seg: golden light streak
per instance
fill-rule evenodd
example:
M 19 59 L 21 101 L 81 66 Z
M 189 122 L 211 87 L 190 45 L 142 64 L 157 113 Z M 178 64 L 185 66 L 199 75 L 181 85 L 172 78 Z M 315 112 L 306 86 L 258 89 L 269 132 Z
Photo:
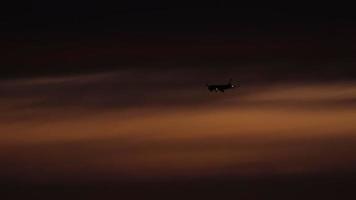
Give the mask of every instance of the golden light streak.
M 0 110 L 7 110 L 0 115 L 0 143 L 2 152 L 0 157 L 4 166 L 28 166 L 31 170 L 22 172 L 26 174 L 33 174 L 44 177 L 75 176 L 81 174 L 100 174 L 104 176 L 125 175 L 139 176 L 212 174 L 230 170 L 237 174 L 280 173 L 293 173 L 346 167 L 345 163 L 356 163 L 354 158 L 356 139 L 356 112 L 353 104 L 347 104 L 343 107 L 333 106 L 330 102 L 345 100 L 352 102 L 356 95 L 356 87 L 349 83 L 321 84 L 312 85 L 298 84 L 281 87 L 273 87 L 261 91 L 257 90 L 243 96 L 234 95 L 226 96 L 228 101 L 213 102 L 198 106 L 193 103 L 180 106 L 173 104 L 163 108 L 158 105 L 143 104 L 137 109 L 134 104 L 123 108 L 114 106 L 103 109 L 99 107 L 81 107 L 75 108 L 65 105 L 40 107 L 31 105 L 31 101 L 37 101 L 36 97 L 29 95 L 22 100 L 13 101 L 9 98 L 0 100 Z M 40 169 L 47 169 L 49 174 L 42 174 Z M 293 106 L 286 104 L 274 104 L 278 102 L 285 101 Z M 307 106 L 295 102 L 314 103 Z M 26 104 L 27 114 L 20 106 Z M 52 84 L 52 81 L 39 82 L 43 84 Z M 14 172 L 23 169 L 14 167 Z M 309 109 L 316 105 L 320 109 Z M 263 102 L 264 106 L 260 107 L 258 102 Z M 17 84 L 10 87 L 21 87 Z M 189 91 L 195 98 L 193 91 Z

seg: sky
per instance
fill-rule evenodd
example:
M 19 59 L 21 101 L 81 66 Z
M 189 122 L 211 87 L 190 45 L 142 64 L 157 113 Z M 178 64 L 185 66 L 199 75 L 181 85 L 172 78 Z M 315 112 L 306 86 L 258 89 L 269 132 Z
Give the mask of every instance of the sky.
M 333 198 L 351 194 L 349 189 L 355 186 L 356 152 L 356 72 L 354 56 L 355 30 L 354 15 L 349 8 L 326 4 L 324 9 L 312 6 L 297 5 L 281 8 L 271 5 L 250 6 L 230 4 L 224 1 L 186 4 L 136 1 L 111 4 L 78 1 L 77 3 L 37 1 L 20 7 L 11 4 L 2 14 L 0 22 L 5 30 L 0 33 L 1 73 L 0 80 L 0 182 L 9 198 L 15 194 L 35 198 L 44 197 L 71 198 L 111 198 L 125 195 L 133 197 L 186 197 L 190 198 L 239 197 L 246 199 L 259 199 L 267 196 L 277 198 Z M 230 78 L 241 87 L 221 93 L 208 92 L 205 84 L 226 83 Z

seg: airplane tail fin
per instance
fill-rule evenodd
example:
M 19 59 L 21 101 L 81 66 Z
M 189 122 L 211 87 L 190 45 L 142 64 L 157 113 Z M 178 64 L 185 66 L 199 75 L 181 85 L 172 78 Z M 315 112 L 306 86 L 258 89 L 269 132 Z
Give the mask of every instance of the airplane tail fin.
M 234 81 L 234 84 L 232 84 L 232 80 L 230 77 L 228 85 L 229 84 L 230 85 L 234 85 L 236 87 L 240 87 L 240 81 Z
M 240 87 L 240 81 L 236 81 L 236 84 L 234 84 L 238 87 Z

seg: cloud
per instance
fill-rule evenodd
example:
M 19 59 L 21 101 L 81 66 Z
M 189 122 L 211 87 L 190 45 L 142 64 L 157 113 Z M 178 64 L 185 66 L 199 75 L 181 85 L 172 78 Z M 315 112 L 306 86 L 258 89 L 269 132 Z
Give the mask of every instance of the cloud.
M 327 107 L 331 108 L 335 107 L 339 107 L 350 108 L 355 107 L 356 103 L 356 82 L 335 82 L 327 83 L 323 82 L 321 83 L 288 83 L 283 86 L 278 85 L 278 86 L 265 87 L 261 90 L 249 93 L 241 97 L 242 101 L 254 105 L 274 106 L 278 107 L 289 106 L 300 108 L 306 107 L 308 109 L 316 108 L 318 109 Z
M 140 106 L 148 107 L 171 106 L 193 106 L 209 105 L 219 102 L 236 104 L 267 105 L 294 105 L 298 106 L 323 104 L 353 106 L 356 99 L 354 81 L 312 82 L 305 82 L 281 81 L 277 83 L 271 83 L 259 81 L 245 73 L 246 77 L 241 81 L 242 87 L 231 92 L 219 96 L 206 92 L 205 84 L 211 82 L 223 83 L 227 78 L 210 70 L 202 72 L 199 69 L 174 69 L 153 71 L 138 69 L 130 69 L 94 74 L 50 77 L 28 78 L 1 81 L 0 90 L 2 94 L 0 101 L 9 106 L 22 108 L 28 106 L 43 108 L 50 107 L 72 106 L 77 108 L 86 107 L 119 107 L 126 108 Z
M 353 147 L 356 127 L 354 121 L 356 114 L 353 109 L 356 89 L 353 82 L 284 82 L 284 84 L 265 84 L 244 82 L 241 88 L 223 93 L 210 93 L 201 82 L 210 78 L 217 82 L 222 76 L 215 77 L 208 72 L 201 73 L 191 70 L 138 72 L 134 70 L 124 70 L 105 73 L 59 77 L 32 78 L 3 81 L 0 87 L 2 95 L 0 99 L 1 164 L 0 171 L 4 177 L 6 172 L 11 179 L 28 177 L 35 180 L 67 179 L 85 177 L 109 179 L 119 179 L 124 176 L 189 176 L 227 173 L 236 174 L 304 173 L 334 170 L 353 169 L 356 162 L 353 156 L 356 151 Z

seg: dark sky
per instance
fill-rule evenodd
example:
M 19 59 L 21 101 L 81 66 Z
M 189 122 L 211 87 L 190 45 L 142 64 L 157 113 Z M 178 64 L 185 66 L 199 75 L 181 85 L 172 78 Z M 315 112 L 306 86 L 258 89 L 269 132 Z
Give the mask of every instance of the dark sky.
M 1 14 L 1 51 L 4 57 L 0 62 L 4 70 L 0 77 L 79 72 L 102 71 L 130 66 L 141 64 L 167 67 L 167 65 L 174 67 L 175 63 L 189 63 L 197 67 L 212 62 L 219 65 L 223 63 L 230 64 L 265 62 L 285 62 L 302 63 L 341 62 L 352 63 L 352 47 L 355 41 L 354 11 L 346 5 L 337 5 L 329 3 L 315 4 L 280 3 L 244 4 L 221 1 L 174 2 L 121 1 L 116 3 L 101 3 L 90 1 L 36 1 L 32 3 L 5 5 Z
M 121 196 L 175 198 L 186 196 L 201 199 L 232 197 L 236 195 L 244 199 L 260 199 L 266 197 L 286 199 L 310 199 L 344 197 L 350 195 L 355 185 L 356 159 L 356 124 L 356 85 L 355 50 L 356 16 L 352 6 L 324 2 L 320 4 L 281 3 L 246 4 L 217 1 L 176 2 L 172 1 L 118 1 L 114 3 L 87 1 L 35 1 L 25 3 L 11 2 L 1 7 L 0 32 L 0 185 L 9 197 L 18 194 L 19 198 L 79 198 L 88 197 L 95 199 Z M 230 78 L 241 81 L 241 87 L 223 94 L 209 93 L 204 84 L 225 82 Z
M 232 25 L 234 29 L 239 30 L 247 27 L 256 28 L 260 31 L 266 30 L 277 25 L 282 25 L 288 27 L 299 24 L 306 28 L 319 28 L 317 26 L 327 26 L 339 23 L 346 25 L 351 22 L 354 15 L 351 8 L 347 4 L 339 5 L 328 3 L 319 4 L 285 3 L 276 4 L 271 2 L 255 4 L 256 3 L 234 3 L 222 1 L 217 1 L 213 2 L 205 1 L 186 2 L 182 1 L 159 2 L 155 1 L 148 2 L 144 1 L 122 1 L 114 3 L 109 3 L 90 1 L 55 1 L 51 2 L 45 1 L 33 1 L 35 2 L 20 5 L 16 3 L 7 7 L 3 7 L 3 13 L 4 17 L 3 24 L 18 30 L 34 31 L 39 30 L 52 30 L 63 31 L 71 29 L 81 31 L 88 30 L 100 32 L 107 30 L 117 30 L 126 31 L 130 30 L 153 31 L 167 31 L 172 30 L 185 32 L 194 30 L 198 31 L 202 31 L 206 28 L 216 25 L 223 26 L 227 26 Z

